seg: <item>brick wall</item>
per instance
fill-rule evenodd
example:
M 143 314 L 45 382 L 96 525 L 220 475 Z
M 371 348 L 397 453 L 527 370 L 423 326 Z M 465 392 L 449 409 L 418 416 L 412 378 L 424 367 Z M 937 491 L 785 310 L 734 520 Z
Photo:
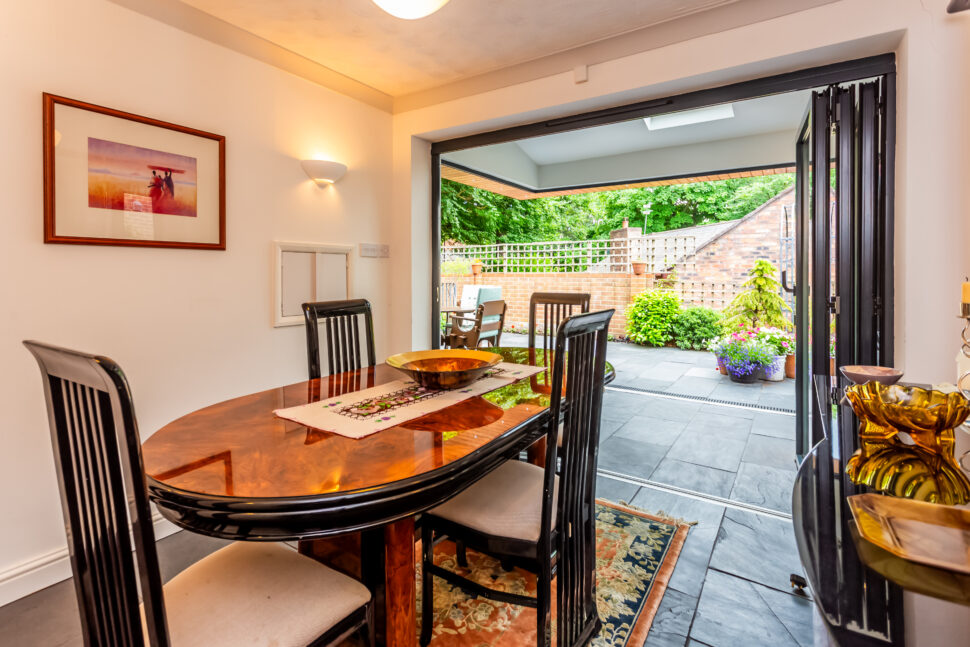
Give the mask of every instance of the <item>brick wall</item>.
M 529 302 L 533 292 L 584 292 L 591 294 L 591 310 L 614 308 L 616 313 L 611 321 L 610 334 L 626 336 L 626 320 L 625 311 L 634 296 L 654 286 L 653 275 L 647 274 L 641 276 L 619 273 L 485 273 L 477 276 L 467 275 L 442 275 L 442 283 L 456 283 L 459 298 L 465 284 L 500 286 L 507 305 L 506 326 L 527 329 L 529 318 Z
M 737 225 L 700 249 L 683 266 L 677 269 L 677 278 L 686 287 L 692 284 L 740 285 L 746 280 L 748 271 L 757 260 L 764 259 L 769 261 L 780 271 L 781 253 L 781 226 L 784 207 L 793 207 L 795 199 L 794 189 L 790 189 L 738 221 Z

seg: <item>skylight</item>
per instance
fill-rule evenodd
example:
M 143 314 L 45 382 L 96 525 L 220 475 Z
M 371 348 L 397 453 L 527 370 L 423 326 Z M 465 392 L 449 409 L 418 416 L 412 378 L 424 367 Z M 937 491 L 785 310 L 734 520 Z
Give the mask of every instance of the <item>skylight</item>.
M 649 117 L 644 119 L 648 129 L 652 131 L 728 119 L 734 117 L 733 104 L 722 104 L 713 106 Z

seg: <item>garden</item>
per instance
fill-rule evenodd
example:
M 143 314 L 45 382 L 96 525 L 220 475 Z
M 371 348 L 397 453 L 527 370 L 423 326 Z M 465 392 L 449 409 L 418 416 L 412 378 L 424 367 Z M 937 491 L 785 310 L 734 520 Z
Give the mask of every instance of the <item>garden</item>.
M 749 271 L 742 290 L 722 312 L 700 306 L 683 307 L 678 295 L 660 287 L 639 294 L 627 311 L 627 339 L 636 344 L 659 347 L 672 346 L 687 350 L 709 350 L 714 354 L 719 371 L 739 383 L 754 383 L 759 380 L 778 381 L 794 377 L 794 339 L 790 317 L 791 310 L 782 297 L 776 268 L 767 260 L 758 260 Z

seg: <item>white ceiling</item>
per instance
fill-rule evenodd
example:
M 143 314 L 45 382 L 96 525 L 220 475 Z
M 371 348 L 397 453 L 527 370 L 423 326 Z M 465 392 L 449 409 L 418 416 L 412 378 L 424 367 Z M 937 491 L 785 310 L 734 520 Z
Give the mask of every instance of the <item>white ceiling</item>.
M 734 4 L 737 0 L 453 0 L 429 17 L 412 21 L 393 18 L 368 0 L 182 0 L 189 5 L 392 96 L 408 94 L 532 60 L 720 6 Z
M 733 103 L 735 117 L 728 119 L 651 131 L 641 119 L 522 140 L 515 142 L 533 162 L 539 166 L 610 156 L 639 151 L 674 147 L 783 131 L 796 131 L 804 117 L 811 91 L 787 93 Z

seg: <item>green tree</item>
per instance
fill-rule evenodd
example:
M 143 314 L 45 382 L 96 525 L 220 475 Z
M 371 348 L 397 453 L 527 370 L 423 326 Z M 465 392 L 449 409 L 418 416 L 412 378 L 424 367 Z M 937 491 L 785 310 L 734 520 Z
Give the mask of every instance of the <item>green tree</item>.
M 725 324 L 752 327 L 775 327 L 790 330 L 791 325 L 783 313 L 791 310 L 780 295 L 780 284 L 775 278 L 777 270 L 768 260 L 758 260 L 748 273 L 749 277 L 743 285 L 746 289 L 737 295 L 724 311 Z

